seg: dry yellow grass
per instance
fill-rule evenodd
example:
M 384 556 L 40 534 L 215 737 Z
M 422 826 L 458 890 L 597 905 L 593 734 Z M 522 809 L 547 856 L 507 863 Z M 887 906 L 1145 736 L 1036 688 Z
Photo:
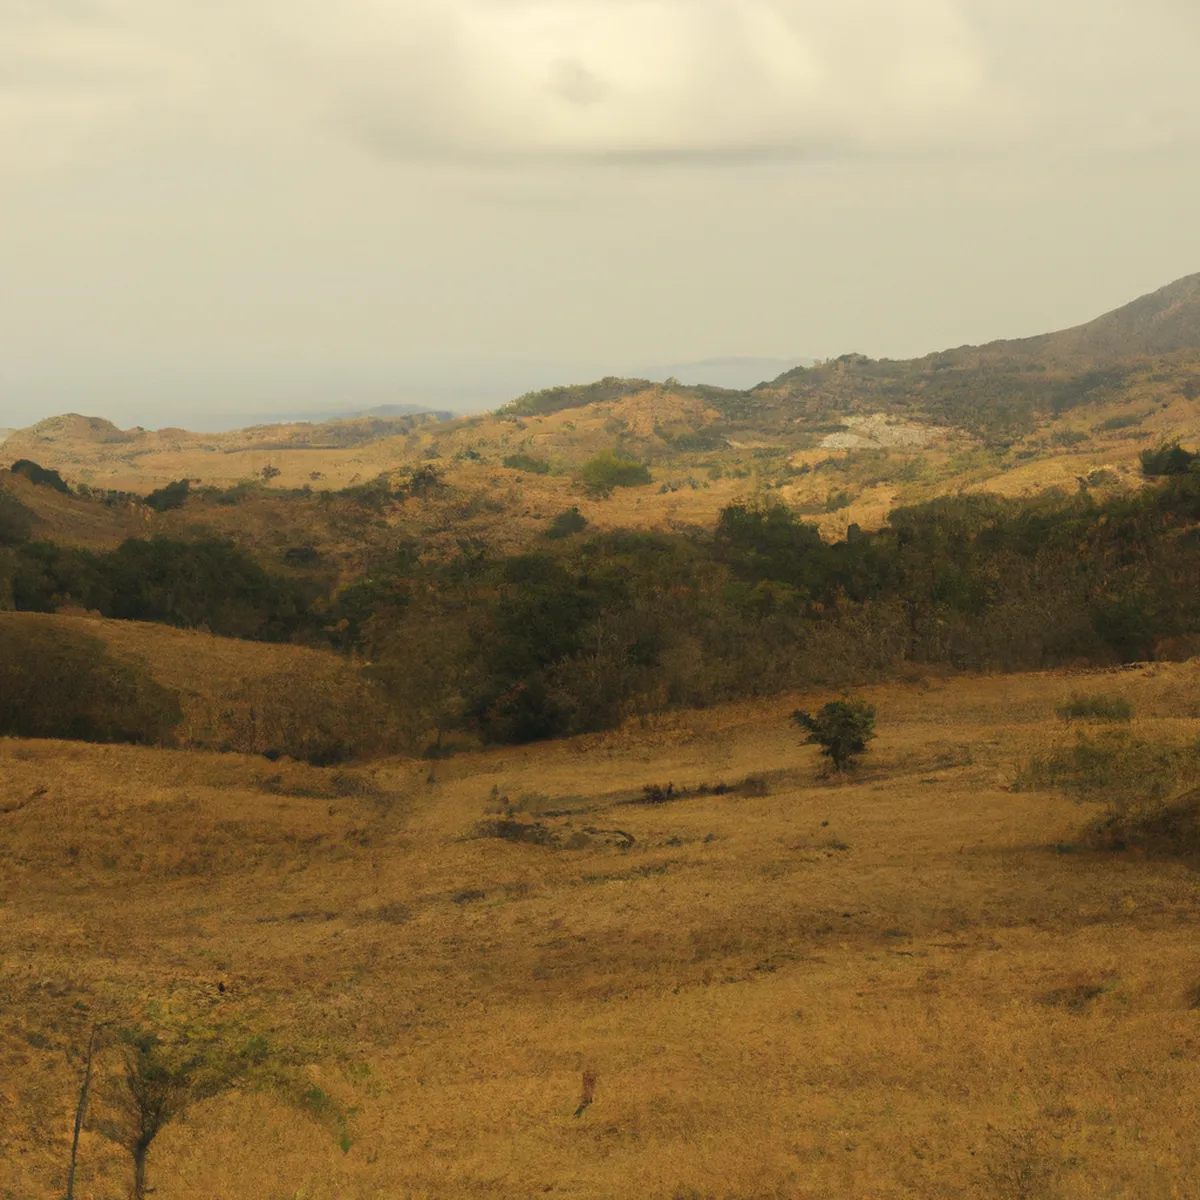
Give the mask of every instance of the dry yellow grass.
M 1200 662 L 1103 676 L 1037 675 L 875 688 L 880 735 L 858 777 L 828 782 L 786 717 L 799 698 L 660 718 L 608 735 L 463 757 L 436 766 L 395 759 L 341 773 L 230 755 L 0 741 L 0 1198 L 61 1196 L 78 1068 L 64 1057 L 96 1015 L 128 1021 L 158 1004 L 160 1020 L 232 1024 L 294 1050 L 301 1076 L 348 1110 L 349 1144 L 282 1094 L 242 1088 L 204 1102 L 162 1133 L 149 1158 L 157 1194 L 185 1200 L 477 1197 L 1194 1197 L 1200 1177 L 1194 1060 L 1200 1044 L 1197 877 L 1187 865 L 1058 851 L 1091 814 L 1053 796 L 1007 791 L 1017 760 L 1059 734 L 1052 710 L 1074 689 L 1118 691 L 1132 702 L 1143 735 L 1195 738 L 1200 725 Z M 596 842 L 578 851 L 465 837 L 503 794 L 571 829 L 620 827 L 637 839 L 627 852 Z M 105 1200 L 124 1195 L 128 1162 L 94 1131 L 83 1138 L 77 1196 Z M 763 775 L 768 793 L 692 796 L 660 806 L 624 805 L 646 782 L 731 783 Z M 583 1071 L 599 1075 L 594 1104 L 575 1120 Z M 111 1048 L 100 1075 L 117 1071 Z
M 1151 381 L 1136 381 L 1118 404 L 1073 410 L 1037 429 L 1020 443 L 1037 457 L 1006 469 L 990 458 L 974 464 L 954 457 L 976 443 L 967 434 L 935 437 L 919 456 L 928 477 L 909 484 L 868 487 L 862 478 L 819 473 L 778 480 L 778 465 L 754 458 L 754 449 L 779 442 L 780 435 L 765 431 L 761 442 L 749 433 L 731 451 L 673 456 L 661 440 L 652 485 L 619 490 L 603 501 L 588 496 L 573 478 L 583 460 L 615 444 L 622 431 L 653 439 L 656 431 L 701 426 L 718 414 L 662 385 L 617 400 L 514 421 L 493 415 L 419 424 L 410 430 L 343 448 L 321 447 L 322 426 L 281 425 L 215 434 L 167 430 L 97 435 L 82 418 L 59 418 L 11 437 L 4 454 L 27 455 L 76 482 L 143 493 L 182 477 L 220 487 L 261 479 L 264 468 L 273 468 L 272 488 L 336 489 L 432 461 L 456 490 L 442 502 L 421 500 L 392 511 L 368 541 L 385 543 L 387 527 L 427 537 L 441 529 L 483 537 L 499 547 L 512 548 L 535 540 L 555 513 L 576 504 L 597 528 L 667 529 L 676 526 L 711 527 L 722 507 L 779 481 L 785 486 L 768 494 L 814 511 L 826 537 L 842 537 L 849 522 L 877 529 L 893 506 L 969 489 L 1022 497 L 1057 488 L 1075 491 L 1079 478 L 1104 469 L 1117 489 L 1141 486 L 1138 453 L 1164 439 L 1194 440 L 1200 427 L 1200 403 Z M 63 498 L 38 497 L 40 534 L 96 546 L 147 532 L 194 532 L 198 521 L 218 533 L 231 533 L 267 549 L 310 536 L 352 558 L 351 546 L 362 544 L 318 505 L 256 499 L 253 505 L 221 510 L 212 505 L 154 516 L 134 510 L 105 510 L 99 516 Z M 502 459 L 519 451 L 546 459 L 562 474 L 536 475 L 505 469 Z M 792 466 L 815 465 L 841 452 L 814 448 L 791 453 Z M 853 503 L 828 517 L 819 512 L 830 492 L 847 489 Z M 1101 427 L 1108 416 L 1140 416 L 1137 426 L 1108 432 Z M 724 465 L 725 475 L 713 481 L 702 464 L 712 458 Z M 1084 440 L 1067 448 L 1054 443 L 1053 436 L 1066 431 Z M 728 469 L 736 463 L 745 474 L 731 478 Z

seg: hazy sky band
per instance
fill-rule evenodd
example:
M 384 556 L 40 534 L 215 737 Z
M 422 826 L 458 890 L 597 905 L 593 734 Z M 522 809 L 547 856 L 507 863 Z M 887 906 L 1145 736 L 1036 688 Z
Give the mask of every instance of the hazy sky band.
M 0 0 L 0 426 L 58 410 L 234 403 L 303 386 L 398 388 L 401 400 L 455 370 L 531 377 L 727 355 L 904 354 L 1075 323 L 1200 267 L 1200 109 L 1194 89 L 1200 10 L 1181 1 L 1024 0 L 402 0 L 206 0 Z

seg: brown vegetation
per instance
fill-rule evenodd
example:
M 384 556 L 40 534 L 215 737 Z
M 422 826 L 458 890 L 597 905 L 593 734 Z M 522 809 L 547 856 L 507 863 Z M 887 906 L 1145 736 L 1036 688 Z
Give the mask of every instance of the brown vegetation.
M 1086 674 L 1050 673 L 871 689 L 879 733 L 859 774 L 823 779 L 815 748 L 801 747 L 788 713 L 830 698 L 810 695 L 634 722 L 619 732 L 451 759 L 436 767 L 399 758 L 336 770 L 204 752 L 9 740 L 0 742 L 1 794 L 29 801 L 0 815 L 0 916 L 4 927 L 0 1179 L 21 1200 L 62 1195 L 83 1049 L 97 1018 L 241 1055 L 243 1083 L 200 1099 L 156 1135 L 147 1165 L 149 1185 L 171 1197 L 497 1196 L 794 1197 L 1147 1197 L 1185 1195 L 1200 1169 L 1190 1095 L 1196 1046 L 1195 873 L 1183 862 L 1083 844 L 1105 801 L 1010 788 L 1025 763 L 1072 744 L 1076 732 L 1053 715 L 1072 693 L 1121 695 L 1134 711 L 1127 735 L 1146 745 L 1189 746 L 1200 728 L 1200 663 Z M 81 1135 L 77 1195 L 115 1198 L 128 1186 L 130 1156 L 102 1133 L 125 1067 L 116 1041 L 98 1054 L 96 1100 Z M 544 843 L 475 833 L 487 819 L 572 831 L 624 829 L 630 840 Z M 670 803 L 633 805 L 648 777 L 675 783 Z M 716 789 L 754 775 L 770 787 Z

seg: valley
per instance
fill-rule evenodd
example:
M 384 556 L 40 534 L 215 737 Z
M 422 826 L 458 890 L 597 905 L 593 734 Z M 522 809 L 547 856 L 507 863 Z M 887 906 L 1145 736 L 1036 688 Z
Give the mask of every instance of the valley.
M 880 735 L 854 775 L 828 778 L 786 717 L 799 697 L 664 716 L 585 738 L 427 763 L 391 758 L 333 771 L 239 755 L 0 740 L 0 916 L 4 930 L 0 1175 L 9 1196 L 51 1197 L 62 1191 L 82 1049 L 92 1022 L 141 1023 L 256 1047 L 255 1073 L 166 1125 L 150 1152 L 149 1180 L 162 1196 L 511 1196 L 800 1197 L 1181 1196 L 1198 1170 L 1190 1096 L 1198 1040 L 1195 871 L 1169 858 L 1090 851 L 1080 841 L 1096 807 L 1013 786 L 1026 757 L 1075 736 L 1054 711 L 1071 692 L 1117 691 L 1132 704 L 1136 736 L 1182 743 L 1200 734 L 1200 663 L 1128 671 L 925 680 L 870 689 Z M 81 1144 L 77 1196 L 122 1196 L 129 1159 L 101 1133 L 120 1056 L 112 1045 L 100 1053 L 93 1112 Z M 538 844 L 479 835 L 496 813 L 562 830 L 621 829 L 629 838 Z M 662 804 L 636 804 L 644 783 L 672 781 L 686 794 Z M 576 1118 L 582 1074 L 595 1074 L 594 1101 Z

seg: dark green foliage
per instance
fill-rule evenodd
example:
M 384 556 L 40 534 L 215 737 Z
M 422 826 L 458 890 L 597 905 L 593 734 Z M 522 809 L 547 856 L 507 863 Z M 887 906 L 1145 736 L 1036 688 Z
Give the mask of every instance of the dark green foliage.
M 551 539 L 562 539 L 583 531 L 589 524 L 588 520 L 580 514 L 578 507 L 573 507 L 558 514 L 553 518 L 545 535 Z
M 650 470 L 642 463 L 622 458 L 612 451 L 607 451 L 585 462 L 580 471 L 581 480 L 590 492 L 599 495 L 607 495 L 617 487 L 640 486 L 651 482 Z
M 803 710 L 793 712 L 793 721 L 807 732 L 806 744 L 816 744 L 822 747 L 821 753 L 830 758 L 839 772 L 851 764 L 852 760 L 866 750 L 868 741 L 876 736 L 874 732 L 876 709 L 860 699 L 835 701 L 825 704 L 815 717 Z
M 503 462 L 504 467 L 531 473 L 544 475 L 550 473 L 550 462 L 522 452 L 504 457 Z
M 1200 455 L 1187 451 L 1176 442 L 1143 451 L 1140 456 L 1143 474 L 1148 477 L 1157 477 L 1187 474 Z
M 177 695 L 154 681 L 144 664 L 116 660 L 99 638 L 60 621 L 24 615 L 0 618 L 0 734 L 8 736 L 154 744 L 168 742 L 182 715 Z
M 587 385 L 561 386 L 525 394 L 498 410 L 500 415 L 523 416 L 545 415 L 566 409 L 611 401 L 627 395 L 642 391 L 651 386 L 647 380 L 631 380 L 614 377 L 606 377 L 601 380 Z
M 161 622 L 187 628 L 205 628 L 222 635 L 269 641 L 288 640 L 317 624 L 311 610 L 318 591 L 305 580 L 285 579 L 268 574 L 252 557 L 229 542 L 213 539 L 187 541 L 165 538 L 127 541 L 114 551 L 99 554 L 38 541 L 19 547 L 11 582 L 14 606 L 21 611 L 50 612 L 70 603 L 112 618 Z
M 708 452 L 726 449 L 730 443 L 719 433 L 711 430 L 699 430 L 681 434 L 671 439 L 672 448 L 679 452 Z
M 1149 413 L 1117 415 L 1098 424 L 1095 429 L 1102 432 L 1115 431 L 1132 427 L 1141 424 Z
M 314 566 L 321 562 L 323 556 L 320 551 L 311 545 L 290 547 L 284 551 L 282 558 L 288 566 L 301 568 Z
M 23 459 L 13 463 L 11 469 L 14 474 L 21 475 L 37 485 L 49 487 L 64 494 L 70 494 L 70 488 L 57 470 L 44 468 L 31 460 Z
M 1113 695 L 1097 694 L 1088 695 L 1077 694 L 1056 709 L 1057 715 L 1064 719 L 1091 719 L 1128 722 L 1132 716 L 1131 705 L 1122 697 Z
M 15 496 L 0 488 L 0 547 L 20 545 L 28 541 L 31 535 L 34 521 L 34 513 Z
M 111 598 L 102 612 L 115 618 L 158 622 L 192 628 L 203 626 L 218 634 L 270 641 L 287 640 L 304 622 L 306 599 L 296 587 L 267 573 L 255 560 L 229 542 L 211 539 L 186 542 L 164 538 L 129 540 L 103 559 L 101 577 Z
M 1054 447 L 1068 448 L 1088 441 L 1088 435 L 1080 431 L 1072 430 L 1058 430 L 1051 435 L 1050 442 Z
M 144 499 L 147 506 L 158 512 L 163 512 L 182 508 L 190 491 L 190 480 L 182 479 L 168 484 L 161 488 L 153 491 Z
M 404 490 L 396 487 L 387 476 L 381 476 L 366 483 L 352 485 L 340 490 L 337 494 L 347 500 L 380 513 L 387 507 L 403 498 Z

